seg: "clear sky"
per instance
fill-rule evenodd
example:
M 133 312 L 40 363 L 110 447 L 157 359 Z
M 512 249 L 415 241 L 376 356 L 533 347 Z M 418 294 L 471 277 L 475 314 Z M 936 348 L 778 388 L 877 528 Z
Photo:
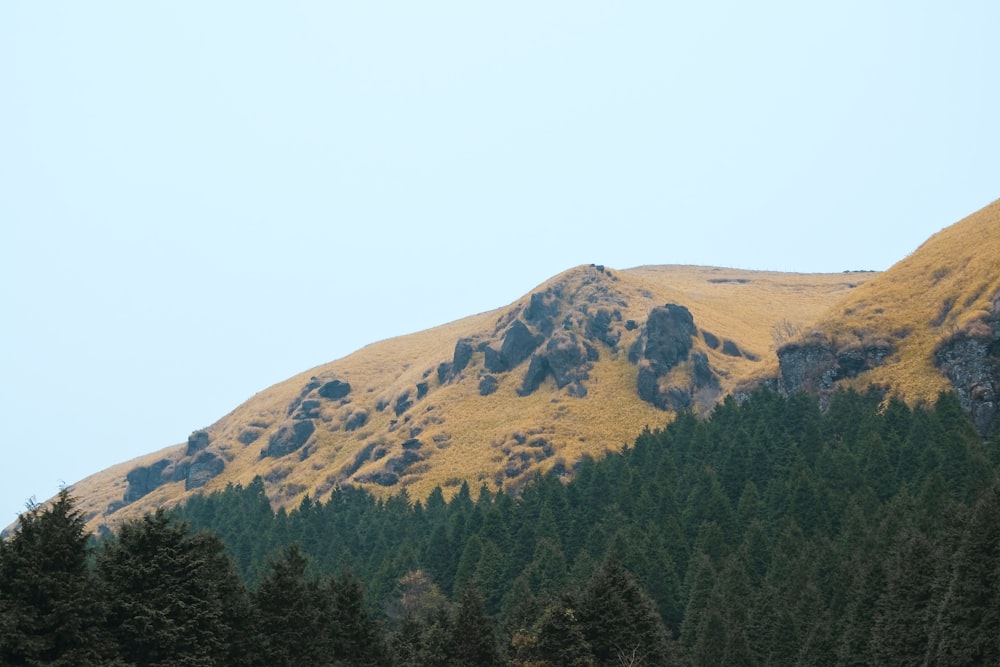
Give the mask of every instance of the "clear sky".
M 60 487 L 113 464 L 184 440 L 263 388 L 367 344 L 508 304 L 548 278 L 578 264 L 597 263 L 620 269 L 646 264 L 697 264 L 808 272 L 889 268 L 933 233 L 1000 197 L 1000 2 L 590 2 L 442 2 L 2 1 L 0 11 L 0 527 L 13 520 L 31 495 L 44 500 Z

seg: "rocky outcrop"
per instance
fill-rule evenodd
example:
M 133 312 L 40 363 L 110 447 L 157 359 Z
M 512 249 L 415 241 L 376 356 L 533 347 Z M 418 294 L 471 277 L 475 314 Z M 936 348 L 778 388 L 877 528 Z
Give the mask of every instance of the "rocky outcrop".
M 657 375 L 663 374 L 687 358 L 693 343 L 693 338 L 697 332 L 691 313 L 685 306 L 667 303 L 665 306 L 654 308 L 650 313 L 643 332 L 630 352 L 630 359 L 635 363 L 645 359 Z
M 369 418 L 369 412 L 365 409 L 359 409 L 350 413 L 344 420 L 344 429 L 347 431 L 353 431 L 358 429 L 365 425 Z
M 560 390 L 570 385 L 569 395 L 582 397 L 588 393 L 582 381 L 589 379 L 589 372 L 592 368 L 592 364 L 598 357 L 597 350 L 572 332 L 561 330 L 551 336 L 543 351 L 533 355 L 526 374 L 518 391 L 519 395 L 528 395 L 536 391 L 544 380 L 551 376 Z
M 318 389 L 319 396 L 328 400 L 339 400 L 348 396 L 351 391 L 351 386 L 349 382 L 337 380 L 332 380 L 321 385 Z
M 522 320 L 515 320 L 504 333 L 500 349 L 485 348 L 485 364 L 488 371 L 495 373 L 509 371 L 528 359 L 534 350 L 543 342 L 545 337 L 540 334 L 534 334 Z
M 139 499 L 165 484 L 184 481 L 186 491 L 206 485 L 208 481 L 222 473 L 225 467 L 225 461 L 217 454 L 207 450 L 211 443 L 210 434 L 204 430 L 197 430 L 190 435 L 183 454 L 177 459 L 162 459 L 149 466 L 140 466 L 130 471 L 126 476 L 127 487 L 123 497 L 123 503 L 127 504 Z
M 488 396 L 492 394 L 497 390 L 499 383 L 496 377 L 492 375 L 486 374 L 481 377 L 479 385 L 479 394 L 482 396 Z
M 935 363 L 948 378 L 956 392 L 963 409 L 969 413 L 980 433 L 985 437 L 993 433 L 998 411 L 998 394 L 1000 390 L 1000 302 L 995 302 L 992 315 L 975 322 L 942 343 L 935 352 Z
M 450 371 L 452 375 L 460 373 L 465 369 L 471 359 L 474 349 L 471 340 L 467 339 L 460 339 L 456 344 Z
M 621 311 L 617 310 L 612 311 L 605 308 L 599 308 L 593 315 L 589 317 L 586 323 L 585 330 L 586 337 L 590 340 L 601 342 L 613 350 L 616 350 L 621 336 L 621 332 L 612 328 L 612 323 L 622 321 Z
M 266 457 L 279 458 L 303 447 L 315 431 L 315 426 L 311 420 L 288 420 L 282 423 L 271 436 L 267 447 L 262 451 L 261 456 Z
M 719 381 L 709 364 L 707 356 L 700 352 L 692 353 L 693 343 L 698 331 L 690 311 L 682 305 L 668 304 L 651 311 L 640 336 L 631 349 L 629 359 L 638 366 L 637 391 L 641 399 L 661 409 L 668 410 L 684 410 L 714 401 L 719 392 Z M 690 371 L 682 381 L 666 385 L 664 379 L 675 367 L 684 362 L 690 362 Z
M 210 443 L 210 437 L 207 431 L 201 430 L 195 431 L 189 436 L 185 453 L 185 456 L 191 456 L 207 448 Z
M 141 466 L 132 470 L 126 475 L 127 487 L 123 499 L 126 504 L 133 502 L 153 491 L 165 482 L 161 473 L 172 463 L 167 459 L 163 459 L 148 466 Z
M 778 383 L 779 390 L 787 394 L 804 391 L 822 396 L 831 393 L 837 382 L 843 379 L 856 377 L 860 374 L 882 364 L 894 350 L 888 341 L 860 343 L 840 348 L 824 336 L 814 336 L 804 341 L 788 344 L 777 350 L 780 372 Z
M 184 475 L 185 486 L 185 490 L 189 490 L 202 487 L 209 481 L 220 474 L 224 468 L 224 462 L 220 457 L 213 453 L 208 451 L 201 451 L 189 465 Z

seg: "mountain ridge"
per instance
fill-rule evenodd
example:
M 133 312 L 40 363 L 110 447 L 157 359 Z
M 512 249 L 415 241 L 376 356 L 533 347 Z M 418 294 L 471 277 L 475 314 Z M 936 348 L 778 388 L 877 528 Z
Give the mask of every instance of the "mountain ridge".
M 448 494 L 463 482 L 515 491 L 536 473 L 552 470 L 569 476 L 578 461 L 631 443 L 644 428 L 662 426 L 680 409 L 707 415 L 724 396 L 740 396 L 763 384 L 787 393 L 805 389 L 827 398 L 837 386 L 874 384 L 911 402 L 928 403 L 942 390 L 954 387 L 985 433 L 994 422 L 1000 328 L 1000 276 L 995 268 L 1000 252 L 1000 205 L 996 202 L 934 236 L 886 272 L 848 271 L 836 274 L 788 273 L 677 265 L 649 265 L 620 270 L 594 264 L 577 266 L 558 274 L 511 304 L 415 333 L 383 340 L 264 389 L 187 441 L 89 476 L 71 487 L 94 528 L 235 483 L 246 485 L 260 475 L 273 505 L 291 507 L 307 495 L 318 497 L 341 485 L 357 485 L 382 494 L 406 491 L 419 499 L 440 485 Z

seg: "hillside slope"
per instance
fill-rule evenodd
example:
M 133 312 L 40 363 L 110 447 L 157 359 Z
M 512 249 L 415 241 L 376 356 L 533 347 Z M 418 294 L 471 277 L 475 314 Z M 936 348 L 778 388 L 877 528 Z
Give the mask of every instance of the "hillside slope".
M 749 379 L 776 373 L 775 348 L 876 274 L 790 274 L 688 266 L 649 266 L 619 271 L 592 265 L 577 267 L 556 276 L 513 304 L 414 334 L 378 342 L 264 390 L 182 444 L 124 463 L 82 480 L 71 488 L 94 527 L 179 502 L 189 495 L 261 477 L 275 506 L 296 505 L 305 494 L 320 495 L 341 483 L 392 493 L 404 488 L 418 498 L 440 484 L 447 492 L 466 480 L 514 490 L 538 469 L 570 470 L 583 454 L 597 455 L 633 441 L 645 426 L 662 426 L 677 409 L 709 410 L 719 399 Z
M 1000 389 L 1000 201 L 939 232 L 885 273 L 791 274 L 690 266 L 647 266 L 618 271 L 595 265 L 576 267 L 554 277 L 510 305 L 421 332 L 375 343 L 262 391 L 184 443 L 105 470 L 71 487 L 94 528 L 183 500 L 191 495 L 262 477 L 272 505 L 289 506 L 347 483 L 383 493 L 407 492 L 421 498 L 438 485 L 448 492 L 466 481 L 515 491 L 539 469 L 570 473 L 577 460 L 631 443 L 643 428 L 661 426 L 680 409 L 705 414 L 726 395 L 742 396 L 763 383 L 787 394 L 805 389 L 825 400 L 840 384 L 863 388 L 873 384 L 914 404 L 930 404 L 942 390 L 954 389 L 984 436 L 992 432 Z
M 1000 386 L 1000 200 L 935 234 L 910 255 L 849 294 L 800 337 L 779 349 L 780 371 L 777 384 L 786 392 L 802 389 L 826 395 L 839 383 L 861 388 L 875 383 L 912 404 L 931 404 L 941 391 L 954 389 L 984 436 L 991 431 L 997 412 L 997 397 Z

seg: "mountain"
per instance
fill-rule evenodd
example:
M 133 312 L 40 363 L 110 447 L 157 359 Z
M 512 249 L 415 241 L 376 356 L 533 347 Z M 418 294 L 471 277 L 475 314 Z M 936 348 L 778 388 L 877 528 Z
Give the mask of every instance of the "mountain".
M 662 426 L 680 409 L 706 414 L 726 395 L 746 396 L 755 386 L 768 385 L 786 393 L 806 389 L 826 399 L 839 384 L 877 385 L 914 403 L 926 403 L 952 386 L 985 434 L 994 421 L 1000 330 L 1000 204 L 996 203 L 930 238 L 921 248 L 884 273 L 795 274 L 690 266 L 646 266 L 618 271 L 597 265 L 580 266 L 555 276 L 512 304 L 417 333 L 375 343 L 260 392 L 209 427 L 194 431 L 188 441 L 113 467 L 72 485 L 92 528 L 177 503 L 192 495 L 261 477 L 273 506 L 296 506 L 306 494 L 319 497 L 339 485 L 357 485 L 381 493 L 407 492 L 421 498 L 438 485 L 448 491 L 467 481 L 515 491 L 538 470 L 554 470 L 568 476 L 583 455 L 597 456 L 632 442 L 644 428 Z
M 997 415 L 997 393 L 1000 386 L 1000 200 L 935 234 L 909 256 L 844 297 L 805 333 L 777 350 L 781 371 L 772 383 L 786 392 L 804 389 L 827 397 L 836 386 L 845 384 L 860 388 L 873 384 L 913 404 L 931 404 L 941 391 L 956 390 L 963 408 L 971 414 L 981 434 L 988 435 Z

